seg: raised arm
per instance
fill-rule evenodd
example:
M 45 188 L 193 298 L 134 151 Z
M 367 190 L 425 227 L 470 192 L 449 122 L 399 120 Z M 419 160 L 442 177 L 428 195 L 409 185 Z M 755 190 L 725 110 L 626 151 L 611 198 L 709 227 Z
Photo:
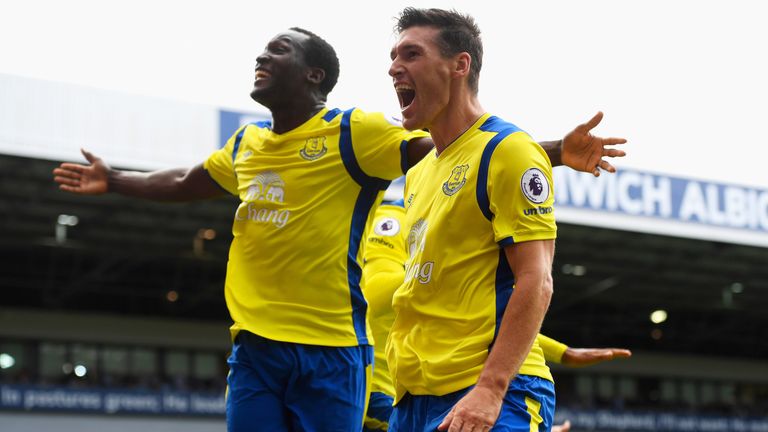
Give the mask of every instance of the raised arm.
M 114 170 L 100 158 L 85 150 L 81 150 L 89 164 L 63 163 L 53 170 L 54 181 L 59 184 L 60 189 L 68 192 L 85 195 L 96 195 L 112 192 L 127 196 L 136 197 L 159 201 L 188 201 L 222 196 L 226 193 L 208 174 L 200 164 L 190 168 L 182 168 L 161 170 L 150 172 L 139 172 Z

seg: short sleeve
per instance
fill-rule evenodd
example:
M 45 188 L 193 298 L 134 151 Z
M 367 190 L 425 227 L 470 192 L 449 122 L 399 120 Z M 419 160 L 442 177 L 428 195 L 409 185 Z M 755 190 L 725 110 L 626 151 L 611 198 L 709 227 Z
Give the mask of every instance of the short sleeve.
M 546 361 L 548 362 L 561 363 L 563 355 L 568 348 L 568 346 L 558 341 L 541 334 L 537 334 L 537 340 L 543 352 Z
M 234 158 L 237 153 L 236 147 L 240 144 L 247 126 L 244 126 L 239 129 L 229 138 L 224 147 L 212 153 L 204 163 L 203 167 L 216 182 L 223 188 L 234 195 L 239 195 L 236 173 L 234 167 Z
M 356 109 L 352 114 L 350 125 L 351 129 L 353 149 L 359 165 L 363 172 L 369 176 L 389 180 L 394 179 L 404 174 L 408 167 L 407 154 L 407 144 L 410 140 L 430 136 L 426 131 L 406 131 L 397 119 L 387 117 L 381 113 L 367 113 Z
M 556 225 L 554 215 L 554 194 L 551 164 L 544 150 L 524 132 L 520 131 L 507 136 L 494 150 L 489 164 L 487 190 L 495 241 L 504 246 L 525 241 L 554 239 L 556 235 Z
M 402 267 L 407 259 L 405 251 L 404 238 L 402 232 L 402 228 L 405 212 L 404 207 L 397 205 L 393 205 L 383 204 L 378 207 L 374 216 L 373 223 L 366 237 L 364 253 L 364 259 L 366 262 L 378 259 L 386 259 L 397 263 Z

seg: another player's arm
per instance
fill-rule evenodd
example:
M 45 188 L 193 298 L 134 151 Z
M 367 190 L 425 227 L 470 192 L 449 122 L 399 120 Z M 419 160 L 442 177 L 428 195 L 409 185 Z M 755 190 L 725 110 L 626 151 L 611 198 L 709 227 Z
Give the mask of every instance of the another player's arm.
M 551 299 L 553 288 L 551 269 L 554 252 L 554 240 L 535 240 L 505 246 L 504 250 L 511 269 L 516 277 L 515 289 L 505 309 L 497 338 L 480 375 L 476 386 L 463 398 L 454 407 L 439 426 L 439 430 L 446 430 L 450 424 L 452 430 L 463 430 L 474 427 L 484 431 L 493 426 L 499 414 L 504 396 L 511 380 L 516 374 L 530 350 L 538 332 Z
M 539 333 L 536 339 L 543 352 L 546 362 L 561 363 L 564 354 L 568 348 L 567 345 Z
M 560 342 L 539 333 L 537 339 L 544 353 L 545 359 L 549 362 L 560 363 L 572 367 L 581 367 L 588 366 L 620 358 L 627 358 L 631 356 L 631 351 L 627 349 L 613 348 L 572 348 Z
M 125 171 L 113 169 L 100 158 L 82 149 L 82 153 L 90 164 L 63 163 L 53 170 L 54 181 L 59 184 L 60 189 L 68 192 L 86 195 L 96 195 L 113 192 L 123 195 L 161 201 L 187 201 L 217 197 L 227 193 L 209 175 L 201 164 L 188 168 L 167 169 L 150 172 L 141 172 Z
M 625 138 L 605 138 L 592 135 L 590 131 L 602 121 L 603 112 L 599 112 L 585 123 L 579 125 L 560 140 L 539 142 L 540 146 L 545 150 L 553 167 L 563 165 L 578 171 L 588 172 L 596 176 L 600 176 L 600 169 L 613 173 L 617 169 L 603 157 L 622 157 L 626 155 L 624 151 L 609 147 L 615 145 L 627 143 Z M 413 166 L 425 156 L 434 145 L 430 137 L 412 139 L 408 144 L 407 150 L 409 167 Z
M 404 279 L 405 271 L 403 264 L 384 257 L 379 257 L 366 261 L 362 271 L 364 283 L 362 286 L 365 298 L 368 302 L 371 313 L 373 318 L 392 309 L 392 298 L 396 289 L 400 286 Z
M 389 232 L 390 235 L 377 235 L 373 228 L 366 237 L 361 283 L 365 297 L 368 302 L 373 317 L 390 312 L 392 308 L 392 298 L 396 289 L 402 284 L 405 276 L 405 263 L 406 259 L 404 241 L 399 227 L 403 225 L 404 210 L 398 206 L 382 205 L 377 210 L 373 219 L 378 224 L 382 218 L 391 218 L 397 221 L 397 228 Z

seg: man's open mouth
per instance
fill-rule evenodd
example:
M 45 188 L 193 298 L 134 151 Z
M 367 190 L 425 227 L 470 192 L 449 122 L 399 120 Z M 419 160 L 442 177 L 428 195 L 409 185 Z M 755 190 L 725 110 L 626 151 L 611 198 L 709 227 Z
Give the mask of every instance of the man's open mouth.
M 406 109 L 413 101 L 415 98 L 415 91 L 412 87 L 403 84 L 395 85 L 396 92 L 398 96 L 399 102 L 402 110 Z

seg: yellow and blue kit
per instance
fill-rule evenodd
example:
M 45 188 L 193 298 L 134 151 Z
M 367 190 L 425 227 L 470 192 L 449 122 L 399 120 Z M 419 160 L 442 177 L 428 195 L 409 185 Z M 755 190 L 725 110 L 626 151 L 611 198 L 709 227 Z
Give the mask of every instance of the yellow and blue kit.
M 363 432 L 386 431 L 392 410 L 394 390 L 386 359 L 385 347 L 390 328 L 394 320 L 394 312 L 392 308 L 392 296 L 403 281 L 406 253 L 402 229 L 405 213 L 402 200 L 383 203 L 375 210 L 373 222 L 365 237 L 364 261 L 361 284 L 366 298 L 369 302 L 372 332 L 376 343 L 374 347 L 374 366 L 370 397 L 364 423 Z
M 476 383 L 497 334 L 501 319 L 513 290 L 514 280 L 503 247 L 520 242 L 555 239 L 556 231 L 553 209 L 554 198 L 550 161 L 542 148 L 518 127 L 486 113 L 439 155 L 434 151 L 408 172 L 405 191 L 407 263 L 405 281 L 395 294 L 393 301 L 396 318 L 391 331 L 387 354 L 396 394 L 396 416 L 421 396 L 444 396 L 461 394 Z M 545 414 L 554 412 L 554 392 L 551 373 L 545 364 L 541 348 L 534 342 L 532 349 L 510 386 L 510 394 L 516 394 L 513 387 L 529 379 L 534 381 L 539 395 L 521 390 L 522 399 L 509 406 L 512 411 L 528 405 L 526 398 L 542 406 L 536 409 Z M 520 414 L 531 423 L 552 421 L 533 418 L 528 408 Z M 395 423 L 408 430 L 404 417 Z
M 390 122 L 381 114 L 366 113 L 356 109 L 344 112 L 324 109 L 302 125 L 286 133 L 276 134 L 264 123 L 248 125 L 240 129 L 224 147 L 209 157 L 204 166 L 213 179 L 226 190 L 240 197 L 241 202 L 234 215 L 233 239 L 229 255 L 225 292 L 227 305 L 234 323 L 231 328 L 233 335 L 242 329 L 276 341 L 331 346 L 351 346 L 369 343 L 369 332 L 366 326 L 367 305 L 359 287 L 361 236 L 369 218 L 369 211 L 381 200 L 381 193 L 391 181 L 406 170 L 405 147 L 408 140 L 426 133 L 409 132 Z
M 368 325 L 368 306 L 359 285 L 361 273 L 361 242 L 363 231 L 370 219 L 370 210 L 378 203 L 390 180 L 400 176 L 407 168 L 406 147 L 408 140 L 428 135 L 423 132 L 408 132 L 381 114 L 352 109 L 346 111 L 323 109 L 299 127 L 282 134 L 273 133 L 268 122 L 246 125 L 237 131 L 228 142 L 205 161 L 204 168 L 221 187 L 240 198 L 241 203 L 235 211 L 225 286 L 225 298 L 233 323 L 231 330 L 234 348 L 229 360 L 230 370 L 227 409 L 235 425 L 242 416 L 268 416 L 298 419 L 299 404 L 288 406 L 287 400 L 306 393 L 306 398 L 318 401 L 317 388 L 324 388 L 324 409 L 306 415 L 321 416 L 317 421 L 333 430 L 362 424 L 367 384 L 365 370 L 372 360 L 370 329 Z M 280 367 L 303 375 L 280 381 Z M 339 375 L 356 373 L 351 385 Z M 321 365 L 329 370 L 308 370 L 310 365 Z M 271 371 L 256 374 L 254 367 Z M 270 408 L 276 403 L 285 409 L 277 410 Z M 287 409 L 293 415 L 284 417 Z

